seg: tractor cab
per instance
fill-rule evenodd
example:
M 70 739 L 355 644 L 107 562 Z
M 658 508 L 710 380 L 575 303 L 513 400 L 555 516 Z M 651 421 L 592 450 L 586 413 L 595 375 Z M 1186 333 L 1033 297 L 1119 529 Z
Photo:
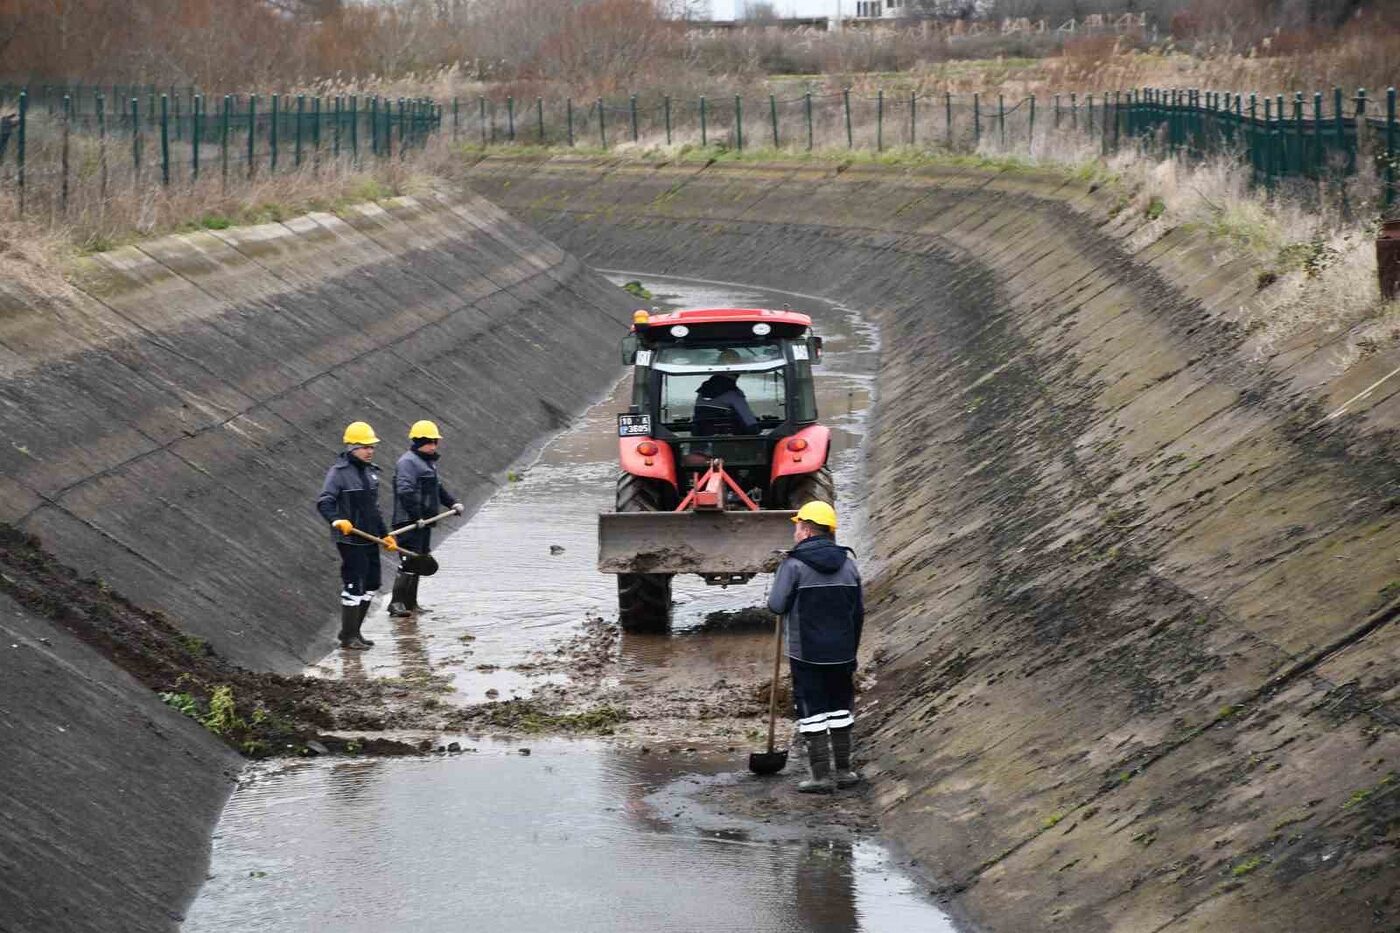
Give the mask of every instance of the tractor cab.
M 653 628 L 663 625 L 669 614 L 671 576 L 689 571 L 720 585 L 746 582 L 757 573 L 771 571 L 790 542 L 792 511 L 814 498 L 834 502 L 834 488 L 826 461 L 830 431 L 818 423 L 812 366 L 820 361 L 822 344 L 806 314 L 766 309 L 698 309 L 655 315 L 639 310 L 622 344 L 623 363 L 633 367 L 633 386 L 629 411 L 618 415 L 620 462 L 616 511 L 600 516 L 600 571 L 618 574 L 620 611 L 624 628 Z
M 652 316 L 638 311 L 631 331 L 623 341 L 623 362 L 634 366 L 632 406 L 618 421 L 627 465 L 626 438 L 643 436 L 669 449 L 674 470 L 655 473 L 684 491 L 717 458 L 755 501 L 771 501 L 775 479 L 772 469 L 775 448 L 817 421 L 812 365 L 820 359 L 821 339 L 811 333 L 810 317 L 796 312 L 755 309 L 697 309 Z

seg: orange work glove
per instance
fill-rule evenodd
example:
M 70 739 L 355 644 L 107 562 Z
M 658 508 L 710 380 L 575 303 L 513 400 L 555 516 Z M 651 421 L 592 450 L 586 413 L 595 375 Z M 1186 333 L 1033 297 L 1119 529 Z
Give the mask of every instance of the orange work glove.
M 332 527 L 339 531 L 344 535 L 350 535 L 353 529 L 352 523 L 349 520 L 342 519 L 331 522 Z
M 386 535 L 383 539 L 385 548 L 389 551 L 397 551 L 399 547 L 395 538 L 393 535 Z

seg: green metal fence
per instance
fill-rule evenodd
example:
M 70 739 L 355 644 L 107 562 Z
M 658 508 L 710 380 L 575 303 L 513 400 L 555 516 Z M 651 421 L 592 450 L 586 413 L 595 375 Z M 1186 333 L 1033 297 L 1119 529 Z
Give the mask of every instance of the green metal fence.
M 48 85 L 31 88 L 0 86 L 0 191 L 13 190 L 22 214 L 39 187 L 65 211 L 73 188 L 79 182 L 96 183 L 102 199 L 117 186 L 170 185 L 216 176 L 224 184 L 269 173 L 317 167 L 330 160 L 358 163 L 368 157 L 385 159 L 422 147 L 443 126 L 444 108 L 433 100 L 348 95 L 327 97 L 276 93 L 207 97 L 194 89 L 121 86 L 90 87 Z
M 1265 97 L 1213 91 L 1150 89 L 1103 93 L 1033 95 L 1017 98 L 878 90 L 869 95 L 848 89 L 836 92 L 754 96 L 713 95 L 681 98 L 658 94 L 631 94 L 622 99 L 500 100 L 451 101 L 449 107 L 453 137 L 486 146 L 531 144 L 612 148 L 620 144 L 720 146 L 737 150 L 760 148 L 793 151 L 833 148 L 880 151 L 901 147 L 1038 154 L 1053 134 L 1080 133 L 1105 154 L 1129 147 L 1199 159 L 1225 154 L 1248 162 L 1258 183 L 1271 187 L 1292 183 L 1331 184 L 1364 174 L 1376 177 L 1384 205 L 1396 202 L 1400 137 L 1394 88 L 1377 100 L 1364 89 L 1349 94 L 1339 90 Z
M 423 144 L 436 132 L 480 146 L 523 145 L 614 147 L 620 145 L 691 145 L 788 151 L 839 148 L 879 151 L 904 148 L 1039 154 L 1054 137 L 1081 136 L 1105 154 L 1130 146 L 1196 160 L 1224 154 L 1247 162 L 1260 185 L 1306 190 L 1362 178 L 1375 179 L 1380 199 L 1387 208 L 1396 202 L 1400 140 L 1394 88 L 1377 98 L 1365 90 L 1266 96 L 1184 89 L 1154 89 L 1019 97 L 900 91 L 802 93 L 794 96 L 721 94 L 684 98 L 649 92 L 608 99 L 480 97 L 439 102 L 374 96 L 236 95 L 208 98 L 193 88 L 41 86 L 26 89 L 0 86 L 0 191 L 14 189 L 22 203 L 38 181 L 65 207 L 72 178 L 97 179 L 103 192 L 117 184 L 175 184 L 215 174 L 223 180 L 318 165 L 328 159 L 388 158 Z

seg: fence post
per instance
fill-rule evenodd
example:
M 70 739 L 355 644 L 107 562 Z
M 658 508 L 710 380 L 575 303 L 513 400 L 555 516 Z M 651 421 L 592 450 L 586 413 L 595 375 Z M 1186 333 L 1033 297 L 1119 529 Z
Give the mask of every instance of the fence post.
M 1057 130 L 1060 128 L 1061 102 L 1061 96 L 1055 93 L 1054 99 L 1053 128 Z
M 1265 136 L 1267 151 L 1266 163 L 1267 167 L 1266 184 L 1272 188 L 1275 178 L 1277 155 L 1277 141 L 1276 124 L 1273 112 L 1273 99 L 1265 97 Z
M 1333 116 L 1336 150 L 1345 157 L 1347 149 L 1346 145 L 1345 128 L 1344 96 L 1342 89 L 1338 86 L 1334 86 L 1333 95 Z
M 706 99 L 703 95 L 699 97 L 699 114 L 701 134 L 701 140 L 702 148 L 707 147 L 707 116 Z
M 601 148 L 607 150 L 607 143 L 605 123 L 605 110 L 603 98 L 599 97 L 597 100 L 597 105 Z
M 1285 124 L 1285 99 L 1282 93 L 1276 95 L 1274 144 L 1276 172 L 1280 179 L 1289 173 L 1288 150 L 1288 143 Z
M 508 141 L 513 145 L 515 141 L 515 117 L 514 100 L 513 96 L 507 96 L 507 103 L 508 133 Z
M 912 149 L 916 146 L 916 123 L 917 91 L 910 91 L 910 125 L 909 144 Z
M 232 101 L 230 95 L 225 94 L 223 99 L 220 126 L 221 191 L 226 191 L 227 187 L 229 160 L 229 139 Z
M 359 162 L 359 151 L 358 147 L 359 129 L 358 95 L 350 95 L 348 102 L 349 108 L 348 121 L 352 163 L 358 166 Z
M 974 152 L 980 147 L 980 93 L 974 91 L 973 98 L 973 114 L 974 136 Z
M 1004 150 L 1006 142 L 1005 125 L 1005 107 L 1004 94 L 998 93 L 999 146 Z
M 99 146 L 99 199 L 104 208 L 107 197 L 108 177 L 108 159 L 105 108 L 105 98 L 99 93 L 96 98 L 97 107 L 96 112 Z
M 195 95 L 192 100 L 192 111 L 191 116 L 192 120 L 191 133 L 192 157 L 192 182 L 198 183 L 200 171 L 201 118 L 203 107 L 203 95 Z
M 179 142 L 183 140 L 180 102 L 180 98 L 172 84 L 170 91 L 171 105 L 176 141 Z
M 736 139 L 737 151 L 742 153 L 743 149 L 742 101 L 740 95 L 735 95 L 735 117 Z
M 663 100 L 666 143 L 668 147 L 672 144 L 672 128 L 671 105 L 671 99 L 669 95 L 665 95 Z
M 883 89 L 877 89 L 877 152 L 881 152 L 883 148 Z
M 488 144 L 487 113 L 486 101 L 484 96 L 479 96 L 478 101 L 479 105 L 478 110 L 478 116 L 481 145 L 484 149 Z
M 954 130 L 952 103 L 952 94 L 949 92 L 945 92 L 945 115 L 946 145 L 950 150 L 953 144 Z
M 132 146 L 133 178 L 134 186 L 139 185 L 141 170 L 141 156 L 142 141 L 140 128 L 139 107 L 139 98 L 134 96 L 130 99 L 130 113 L 132 125 Z M 21 171 L 21 182 L 23 180 Z
M 638 120 L 637 97 L 636 93 L 629 95 L 629 116 L 631 132 L 631 137 L 634 144 L 639 142 L 639 131 Z
M 1032 93 L 1028 98 L 1029 111 L 1028 118 L 1029 122 L 1028 143 L 1028 153 L 1033 155 L 1034 151 L 1036 108 L 1036 96 Z
M 312 143 L 315 166 L 319 169 L 321 158 L 321 145 L 323 114 L 322 99 L 319 95 L 313 98 L 313 110 Z
M 170 182 L 169 135 L 169 97 L 163 93 L 160 98 L 160 139 L 162 174 L 162 184 L 168 186 Z
M 247 178 L 252 179 L 255 173 L 256 139 L 256 114 L 257 94 L 250 94 L 248 99 L 247 134 L 246 148 L 247 152 Z
M 812 96 L 809 91 L 804 94 L 804 108 L 806 127 L 806 149 L 810 152 L 813 147 L 813 123 Z
M 1385 176 L 1386 189 L 1383 201 L 1388 209 L 1395 201 L 1396 151 L 1397 89 L 1392 86 L 1387 89 L 1386 155 Z
M 1305 139 L 1303 123 L 1304 104 L 1302 92 L 1295 92 L 1293 104 L 1293 111 L 1295 124 L 1294 129 L 1294 135 L 1296 143 L 1295 164 L 1296 172 L 1300 177 L 1306 175 L 1307 163 L 1305 148 Z
M 338 160 L 341 153 L 341 145 L 345 110 L 343 97 L 337 95 L 333 107 L 333 127 L 332 140 L 333 158 Z
M 69 196 L 70 172 L 70 143 L 71 123 L 73 111 L 71 95 L 65 94 L 63 98 L 62 111 L 61 144 L 61 209 L 63 213 L 67 213 Z
M 546 138 L 542 96 L 537 96 L 536 101 L 536 110 L 539 144 L 544 147 Z
M 294 123 L 294 166 L 300 169 L 303 159 L 303 129 L 305 109 L 305 94 L 297 94 Z
M 1087 131 L 1091 136 L 1094 131 L 1094 96 L 1091 92 L 1087 97 L 1088 119 Z
M 566 99 L 566 113 L 567 143 L 570 148 L 574 147 L 573 106 L 571 97 Z
M 1366 131 L 1368 115 L 1368 94 L 1365 88 L 1359 88 L 1356 95 L 1354 123 L 1355 131 L 1355 142 L 1353 148 L 1353 155 L 1351 169 L 1354 173 L 1358 166 L 1358 157 L 1360 153 L 1361 142 Z
M 851 112 L 850 101 L 850 88 L 848 87 L 843 89 L 843 95 L 846 135 L 848 143 L 848 149 L 853 148 L 853 136 Z
M 270 172 L 275 173 L 277 167 L 280 103 L 280 98 L 278 94 L 272 94 L 271 98 L 269 142 L 270 150 Z

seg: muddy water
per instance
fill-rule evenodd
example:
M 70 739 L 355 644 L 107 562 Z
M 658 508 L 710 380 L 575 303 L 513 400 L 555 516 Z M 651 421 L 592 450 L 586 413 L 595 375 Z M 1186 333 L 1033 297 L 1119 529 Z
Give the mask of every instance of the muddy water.
M 429 758 L 301 762 L 251 768 L 221 820 L 214 843 L 211 877 L 190 910 L 185 930 L 560 930 L 952 930 L 877 842 L 834 831 L 828 835 L 697 812 L 682 799 L 698 782 L 741 780 L 742 755 L 661 756 L 613 743 L 553 740 L 510 743 L 460 737 L 465 754 Z M 615 617 L 615 582 L 595 572 L 596 513 L 612 506 L 617 446 L 614 419 L 630 389 L 626 380 L 568 430 L 551 440 L 533 462 L 503 478 L 498 493 L 434 549 L 443 569 L 420 588 L 427 610 L 411 620 L 391 620 L 378 608 L 365 627 L 378 646 L 368 653 L 331 655 L 312 672 L 324 677 L 394 677 L 427 671 L 451 680 L 454 703 L 527 695 L 541 683 L 565 681 L 566 674 L 541 670 L 537 662 L 590 617 Z M 873 388 L 878 336 L 856 313 L 816 298 L 723 284 L 617 272 L 614 280 L 642 279 L 657 306 L 789 306 L 812 314 L 828 350 L 817 380 L 822 421 L 833 428 L 832 463 L 842 504 L 843 540 L 861 548 L 862 451 Z M 768 632 L 723 626 L 711 614 L 757 606 L 766 596 L 766 578 L 726 589 L 678 577 L 672 634 L 623 636 L 617 683 L 640 694 L 724 678 L 766 676 Z M 443 474 L 451 478 L 452 438 L 444 446 Z

